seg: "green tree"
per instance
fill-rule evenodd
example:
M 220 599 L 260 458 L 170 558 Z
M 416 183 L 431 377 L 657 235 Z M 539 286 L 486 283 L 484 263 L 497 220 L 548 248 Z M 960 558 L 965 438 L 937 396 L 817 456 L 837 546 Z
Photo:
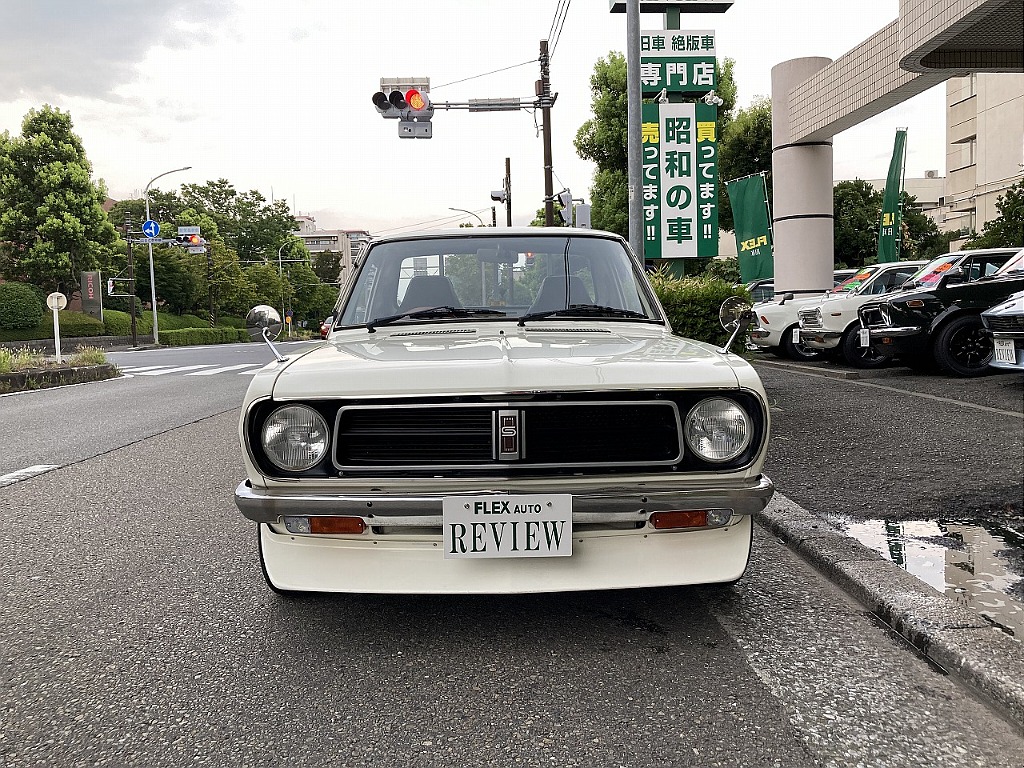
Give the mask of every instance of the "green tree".
M 78 289 L 80 271 L 94 269 L 110 257 L 117 235 L 101 206 L 107 195 L 103 184 L 92 182 L 92 170 L 80 138 L 74 133 L 70 114 L 46 105 L 39 110 L 31 109 L 23 120 L 21 136 L 12 137 L 6 131 L 0 137 L 0 273 L 7 279 L 24 279 L 48 291 L 57 290 L 69 294 Z
M 741 279 L 737 257 L 727 257 L 711 259 L 704 270 L 701 274 L 709 278 L 724 281 L 732 285 L 739 283 Z
M 856 179 L 852 181 L 841 181 L 836 184 L 833 191 L 834 203 L 834 246 L 836 267 L 858 268 L 876 261 L 878 233 L 882 201 L 882 194 L 865 181 Z
M 902 191 L 901 198 L 902 222 L 900 256 L 900 260 L 929 259 L 947 252 L 949 241 L 938 228 L 934 221 L 915 206 L 917 198 Z
M 626 60 L 622 54 L 614 51 L 596 62 L 591 80 L 592 106 L 593 116 L 578 129 L 574 144 L 580 157 L 590 160 L 597 165 L 590 196 L 592 200 L 592 224 L 594 228 L 615 232 L 628 238 L 628 193 L 627 114 L 628 110 Z M 728 58 L 719 63 L 719 86 L 717 92 L 724 102 L 718 113 L 718 135 L 721 136 L 732 117 L 737 91 L 733 74 L 734 61 Z
M 1005 194 L 998 196 L 996 207 L 1000 215 L 985 224 L 982 233 L 968 242 L 966 247 L 973 248 L 1024 246 L 1024 178 L 1006 190 Z
M 328 250 L 312 254 L 313 270 L 321 282 L 328 283 L 336 285 L 339 280 L 339 276 L 341 269 L 341 260 L 339 252 Z
M 760 98 L 744 109 L 740 109 L 735 118 L 726 124 L 721 134 L 719 150 L 719 173 L 721 182 L 719 200 L 719 225 L 721 229 L 733 231 L 735 225 L 730 202 L 725 187 L 726 182 L 734 179 L 764 172 L 770 206 L 772 199 L 772 136 L 771 101 L 767 98 Z

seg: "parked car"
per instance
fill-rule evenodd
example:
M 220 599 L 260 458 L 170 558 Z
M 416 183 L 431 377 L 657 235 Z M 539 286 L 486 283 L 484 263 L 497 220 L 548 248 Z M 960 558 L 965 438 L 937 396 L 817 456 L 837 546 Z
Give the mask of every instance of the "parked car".
M 865 304 L 857 311 L 862 327 L 860 334 L 861 344 L 870 345 L 877 353 L 898 356 L 913 367 L 935 364 L 945 372 L 964 377 L 984 374 L 993 356 L 993 342 L 985 331 L 981 317 L 983 311 L 1008 299 L 1010 295 L 1024 288 L 1024 249 L 990 249 L 983 252 L 975 252 L 972 256 L 942 270 L 937 279 L 928 281 L 926 286 L 898 292 L 883 300 Z M 915 284 L 922 285 L 922 280 L 916 279 Z
M 320 327 L 320 333 L 321 339 L 326 339 L 332 326 L 334 322 L 334 316 L 328 316 L 322 323 Z
M 754 280 L 744 285 L 750 295 L 752 303 L 757 304 L 774 299 L 774 279 L 772 278 Z
M 843 293 L 826 295 L 818 304 L 801 308 L 798 312 L 801 342 L 809 349 L 838 353 L 848 365 L 869 369 L 889 363 L 890 357 L 879 354 L 870 348 L 860 346 L 857 308 L 875 297 L 898 289 L 926 265 L 926 261 L 907 261 L 881 264 L 874 269 L 858 275 L 860 284 Z
M 753 515 L 773 496 L 772 482 L 762 473 L 770 430 L 765 391 L 753 367 L 736 354 L 674 335 L 639 263 L 621 237 L 599 230 L 520 228 L 410 234 L 372 240 L 341 294 L 337 319 L 327 343 L 272 362 L 255 374 L 243 402 L 239 433 L 246 476 L 234 493 L 242 515 L 256 523 L 258 551 L 267 585 L 275 591 L 402 593 L 519 593 L 732 582 L 745 571 L 750 551 Z M 250 312 L 251 327 L 271 340 L 280 318 L 265 305 Z
M 874 267 L 866 267 L 862 270 L 837 270 L 834 275 L 837 282 L 831 290 L 823 293 L 797 299 L 791 294 L 785 294 L 779 301 L 767 302 L 755 305 L 757 324 L 749 333 L 752 344 L 780 356 L 795 360 L 810 361 L 819 359 L 825 356 L 824 352 L 806 347 L 800 339 L 798 312 L 800 308 L 818 303 L 826 296 L 844 293 L 857 287 L 863 279 L 873 272 Z
M 1005 301 L 981 313 L 982 322 L 993 338 L 993 356 L 988 365 L 993 367 L 1014 370 L 1024 370 L 1024 290 L 1012 295 Z

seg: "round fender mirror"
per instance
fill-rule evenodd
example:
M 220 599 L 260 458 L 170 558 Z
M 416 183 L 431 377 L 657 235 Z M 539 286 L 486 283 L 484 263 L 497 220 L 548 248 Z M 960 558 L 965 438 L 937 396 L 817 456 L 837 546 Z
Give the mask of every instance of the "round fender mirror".
M 747 312 L 751 310 L 752 306 L 749 302 L 738 296 L 731 296 L 722 303 L 720 310 L 720 322 L 722 326 L 727 332 L 731 333 L 738 327 L 741 320 Z
M 255 340 L 264 340 L 264 330 L 266 330 L 266 336 L 271 340 L 276 340 L 281 333 L 283 326 L 280 313 L 274 308 L 268 305 L 259 305 L 252 308 L 246 315 L 246 326 L 251 338 Z

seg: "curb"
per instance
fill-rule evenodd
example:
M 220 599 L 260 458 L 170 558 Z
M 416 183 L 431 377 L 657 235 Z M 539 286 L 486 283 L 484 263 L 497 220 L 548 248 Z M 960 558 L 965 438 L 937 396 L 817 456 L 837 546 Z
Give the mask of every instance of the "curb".
M 821 517 L 808 511 L 777 492 L 763 511 L 754 515 L 757 522 L 865 606 L 929 660 L 948 673 L 953 674 L 1009 717 L 1018 727 L 1024 730 L 1024 647 L 975 613 L 935 590 L 871 549 L 845 534 Z
M 0 394 L 62 386 L 81 383 L 105 380 L 119 376 L 119 371 L 115 365 L 108 363 L 102 365 L 43 369 L 9 374 L 0 374 Z

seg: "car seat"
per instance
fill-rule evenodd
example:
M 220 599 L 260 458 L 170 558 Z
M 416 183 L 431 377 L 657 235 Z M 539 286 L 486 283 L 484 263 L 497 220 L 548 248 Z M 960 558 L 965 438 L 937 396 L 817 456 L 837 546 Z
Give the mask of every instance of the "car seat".
M 537 296 L 526 314 L 556 310 L 566 308 L 566 284 L 564 275 L 551 275 L 543 279 Z M 579 277 L 569 276 L 569 304 L 593 304 L 592 300 L 583 281 Z
M 442 275 L 433 276 L 416 276 L 411 279 L 399 308 L 399 312 L 406 312 L 421 308 L 428 308 L 442 306 L 462 308 L 450 278 Z

